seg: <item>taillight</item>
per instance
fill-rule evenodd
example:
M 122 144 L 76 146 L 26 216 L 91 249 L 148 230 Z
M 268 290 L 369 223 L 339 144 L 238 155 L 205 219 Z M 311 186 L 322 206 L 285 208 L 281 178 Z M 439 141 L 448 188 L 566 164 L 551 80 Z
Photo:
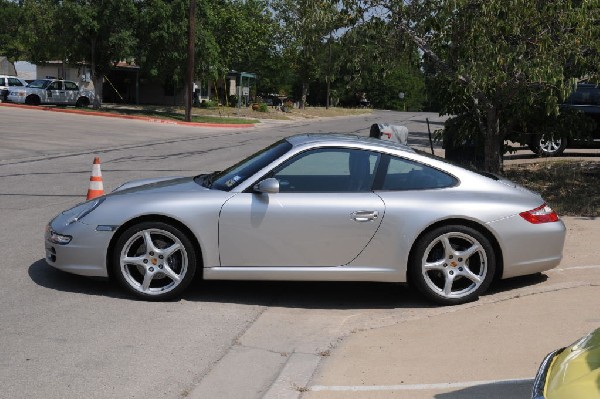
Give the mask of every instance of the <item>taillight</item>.
M 558 221 L 559 219 L 558 215 L 551 208 L 545 204 L 544 204 L 534 209 L 520 213 L 520 216 L 529 222 L 533 224 L 538 224 Z

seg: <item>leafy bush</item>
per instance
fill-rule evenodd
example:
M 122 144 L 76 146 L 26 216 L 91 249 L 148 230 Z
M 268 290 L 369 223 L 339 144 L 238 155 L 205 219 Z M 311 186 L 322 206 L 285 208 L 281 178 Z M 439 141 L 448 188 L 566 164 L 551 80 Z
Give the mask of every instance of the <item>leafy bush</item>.
M 218 103 L 212 100 L 204 100 L 200 103 L 200 107 L 203 108 L 213 108 L 217 107 Z

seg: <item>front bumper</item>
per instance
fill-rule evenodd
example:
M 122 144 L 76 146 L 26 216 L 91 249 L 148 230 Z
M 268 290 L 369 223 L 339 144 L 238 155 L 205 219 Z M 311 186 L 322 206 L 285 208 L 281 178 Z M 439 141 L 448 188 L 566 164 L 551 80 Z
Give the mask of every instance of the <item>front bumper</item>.
M 544 395 L 546 382 L 549 371 L 553 361 L 557 355 L 561 353 L 565 349 L 563 348 L 554 351 L 550 353 L 545 357 L 540 366 L 536 375 L 532 389 L 531 396 L 532 399 L 545 399 Z
M 24 104 L 26 99 L 26 95 L 25 94 L 21 95 L 16 95 L 12 93 L 9 92 L 6 98 L 8 102 Z
M 55 219 L 47 226 L 45 234 L 45 260 L 50 266 L 63 271 L 79 275 L 99 277 L 108 277 L 106 254 L 111 239 L 115 231 L 98 231 L 95 226 L 87 225 L 81 222 L 76 222 L 66 226 Z M 52 231 L 72 237 L 71 241 L 67 244 L 58 244 L 50 240 Z

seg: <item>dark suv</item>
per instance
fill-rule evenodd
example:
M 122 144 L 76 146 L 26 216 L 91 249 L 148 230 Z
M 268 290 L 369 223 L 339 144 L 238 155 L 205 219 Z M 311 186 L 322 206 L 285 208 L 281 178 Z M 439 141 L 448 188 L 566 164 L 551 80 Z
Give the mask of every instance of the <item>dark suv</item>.
M 543 156 L 551 156 L 560 155 L 568 145 L 578 145 L 600 144 L 600 85 L 585 83 L 580 83 L 562 107 L 564 109 L 570 109 L 580 111 L 588 117 L 594 120 L 596 124 L 592 137 L 575 139 L 548 134 L 538 135 L 532 135 L 527 144 L 532 151 Z

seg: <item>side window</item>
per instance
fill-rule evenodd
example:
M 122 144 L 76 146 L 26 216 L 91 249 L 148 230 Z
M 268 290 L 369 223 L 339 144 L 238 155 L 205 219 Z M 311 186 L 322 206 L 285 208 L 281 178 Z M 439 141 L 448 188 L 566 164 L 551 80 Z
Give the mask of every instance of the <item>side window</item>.
M 52 82 L 48 87 L 48 90 L 62 90 L 62 85 L 60 81 L 54 81 L 56 82 Z
M 8 78 L 8 82 L 9 86 L 23 86 L 23 84 L 18 79 L 12 78 Z
M 449 187 L 456 184 L 457 180 L 453 177 L 432 167 L 402 158 L 389 156 L 389 162 L 383 162 L 383 167 L 387 163 L 387 169 L 385 169 L 381 186 L 381 190 L 419 190 Z
M 330 148 L 323 148 L 307 151 L 296 156 L 277 169 L 272 175 L 280 181 L 280 192 L 362 192 L 371 191 L 379 155 L 368 151 L 352 149 Z
M 6 86 L 5 79 L 5 78 L 0 77 L 0 86 Z
M 75 91 L 78 90 L 78 86 L 73 82 L 66 81 L 64 82 L 65 88 L 65 90 L 71 90 Z
M 571 94 L 567 101 L 568 104 L 577 105 L 600 105 L 600 88 L 583 87 L 579 87 L 576 91 Z

